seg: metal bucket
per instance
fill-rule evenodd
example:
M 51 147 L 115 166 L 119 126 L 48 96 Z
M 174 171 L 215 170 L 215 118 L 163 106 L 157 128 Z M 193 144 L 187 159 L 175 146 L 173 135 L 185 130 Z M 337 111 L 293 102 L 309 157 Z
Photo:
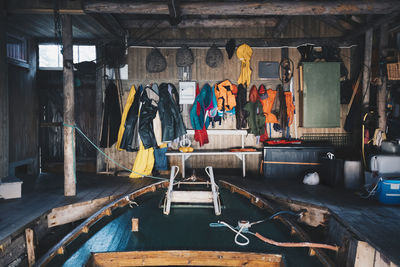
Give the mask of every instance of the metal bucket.
M 344 185 L 345 189 L 353 190 L 357 190 L 358 189 L 362 186 L 363 182 L 362 171 L 362 165 L 361 161 L 345 161 L 344 164 Z

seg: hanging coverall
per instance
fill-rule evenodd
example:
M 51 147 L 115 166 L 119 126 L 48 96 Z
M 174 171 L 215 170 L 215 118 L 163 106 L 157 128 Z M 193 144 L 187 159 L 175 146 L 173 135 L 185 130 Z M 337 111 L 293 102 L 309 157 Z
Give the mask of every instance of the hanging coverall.
M 190 116 L 191 124 L 194 130 L 195 130 L 195 134 L 194 139 L 200 143 L 200 147 L 209 142 L 208 135 L 206 130 L 209 125 L 209 116 L 207 115 L 208 111 L 214 108 L 213 96 L 212 89 L 209 84 L 205 84 L 201 90 L 201 91 L 198 90 L 199 88 L 197 84 L 196 97 L 192 108 L 190 112 Z
M 265 88 L 262 84 L 259 89 L 260 101 L 262 105 L 264 114 L 265 114 L 265 123 L 278 123 L 278 121 L 276 117 L 272 112 L 272 110 L 275 99 L 277 92 L 271 89 L 265 90 Z
M 154 131 L 153 122 L 156 116 L 158 110 L 157 105 L 159 101 L 159 97 L 157 93 L 153 91 L 151 85 L 147 85 L 143 91 L 140 98 L 141 104 L 140 114 L 139 119 L 139 135 L 145 149 L 152 147 L 158 147 Z
M 186 128 L 183 121 L 181 114 L 179 110 L 179 96 L 176 89 L 174 85 L 170 83 L 162 83 L 159 87 L 159 94 L 160 100 L 158 104 L 159 112 L 162 125 L 162 141 L 164 142 L 171 141 L 186 134 Z
M 292 93 L 289 91 L 285 92 L 284 91 L 286 105 L 287 109 L 287 115 L 288 121 L 287 125 L 290 126 L 291 126 L 293 122 L 294 116 L 295 107 L 293 103 Z
M 247 114 L 244 110 L 244 107 L 246 103 L 247 93 L 247 89 L 243 84 L 239 84 L 238 89 L 238 91 L 236 99 L 236 109 L 235 107 L 236 113 L 235 111 L 236 119 L 236 129 L 239 129 L 246 128 L 247 124 Z
M 118 134 L 118 140 L 116 146 L 118 150 L 125 150 L 130 152 L 137 151 L 139 147 L 139 141 L 138 132 L 139 126 L 137 122 L 139 117 L 140 100 L 141 90 L 142 92 L 141 85 L 137 91 L 136 90 L 134 85 L 132 85 L 127 101 L 125 105 L 120 126 Z
M 255 135 L 255 136 L 259 136 L 265 133 L 265 116 L 263 111 L 261 102 L 259 100 L 259 96 L 256 85 L 253 85 L 250 91 L 249 98 L 249 102 L 247 102 L 244 108 L 244 109 L 248 115 L 248 119 L 247 119 L 249 127 L 249 133 L 251 133 Z
M 237 84 L 243 84 L 247 86 L 250 86 L 251 78 L 251 74 L 252 72 L 250 68 L 250 60 L 253 53 L 251 47 L 246 44 L 242 44 L 242 45 L 238 47 L 236 52 L 237 56 L 241 62 L 241 72 L 237 82 L 239 83 Z
M 151 175 L 155 160 L 154 159 L 154 148 L 152 147 L 148 149 L 145 149 L 141 141 L 140 143 L 140 147 L 135 160 L 134 164 L 132 168 L 132 172 L 129 177 L 132 178 L 139 178 L 147 175 Z
M 110 147 L 117 141 L 118 137 L 119 126 L 121 122 L 121 115 L 119 99 L 118 92 L 117 88 L 113 81 L 110 81 L 105 91 L 104 111 L 103 116 L 102 128 L 100 140 L 100 147 Z

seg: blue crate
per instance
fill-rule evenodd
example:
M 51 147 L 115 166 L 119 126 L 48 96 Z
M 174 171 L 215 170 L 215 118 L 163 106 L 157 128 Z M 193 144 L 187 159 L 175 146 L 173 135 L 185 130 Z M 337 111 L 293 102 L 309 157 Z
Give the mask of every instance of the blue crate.
M 384 204 L 400 204 L 400 180 L 387 180 L 381 179 L 379 182 L 377 190 L 377 196 L 379 201 Z

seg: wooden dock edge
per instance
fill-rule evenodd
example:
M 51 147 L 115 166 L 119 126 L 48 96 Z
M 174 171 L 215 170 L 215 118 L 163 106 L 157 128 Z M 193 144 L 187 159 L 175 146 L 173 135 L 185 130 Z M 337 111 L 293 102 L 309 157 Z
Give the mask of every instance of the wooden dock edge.
M 233 184 L 220 179 L 219 183 L 233 193 L 235 192 L 242 195 L 247 198 L 255 205 L 265 209 L 272 213 L 279 211 L 276 205 L 294 211 L 304 210 L 304 215 L 300 221 L 313 227 L 322 226 L 327 227 L 328 231 L 327 243 L 334 243 L 340 247 L 335 263 L 321 250 L 316 249 L 316 254 L 325 266 L 349 266 L 362 267 L 366 266 L 375 267 L 394 267 L 399 266 L 389 259 L 381 252 L 375 248 L 368 242 L 361 237 L 358 233 L 353 231 L 346 225 L 342 221 L 337 215 L 328 208 L 309 203 L 285 199 L 276 196 L 253 194 Z M 279 219 L 296 234 L 302 240 L 306 242 L 312 240 L 294 220 Z M 266 200 L 271 199 L 271 201 Z

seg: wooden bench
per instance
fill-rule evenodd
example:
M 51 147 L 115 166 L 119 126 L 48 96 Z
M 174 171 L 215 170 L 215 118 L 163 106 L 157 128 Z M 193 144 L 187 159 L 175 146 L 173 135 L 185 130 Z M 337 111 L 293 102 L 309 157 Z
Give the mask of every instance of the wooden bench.
M 254 151 L 248 152 L 250 151 L 240 152 L 225 151 L 211 150 L 195 150 L 197 151 L 187 153 L 178 151 L 168 152 L 165 154 L 168 156 L 180 156 L 182 164 L 182 177 L 185 178 L 185 161 L 192 156 L 200 156 L 223 155 L 232 155 L 238 157 L 242 162 L 242 176 L 245 177 L 246 171 L 246 155 L 261 155 L 263 151 Z M 207 130 L 208 135 L 241 135 L 241 147 L 244 148 L 244 139 L 247 134 L 247 130 Z M 187 130 L 187 135 L 194 135 L 194 130 Z

